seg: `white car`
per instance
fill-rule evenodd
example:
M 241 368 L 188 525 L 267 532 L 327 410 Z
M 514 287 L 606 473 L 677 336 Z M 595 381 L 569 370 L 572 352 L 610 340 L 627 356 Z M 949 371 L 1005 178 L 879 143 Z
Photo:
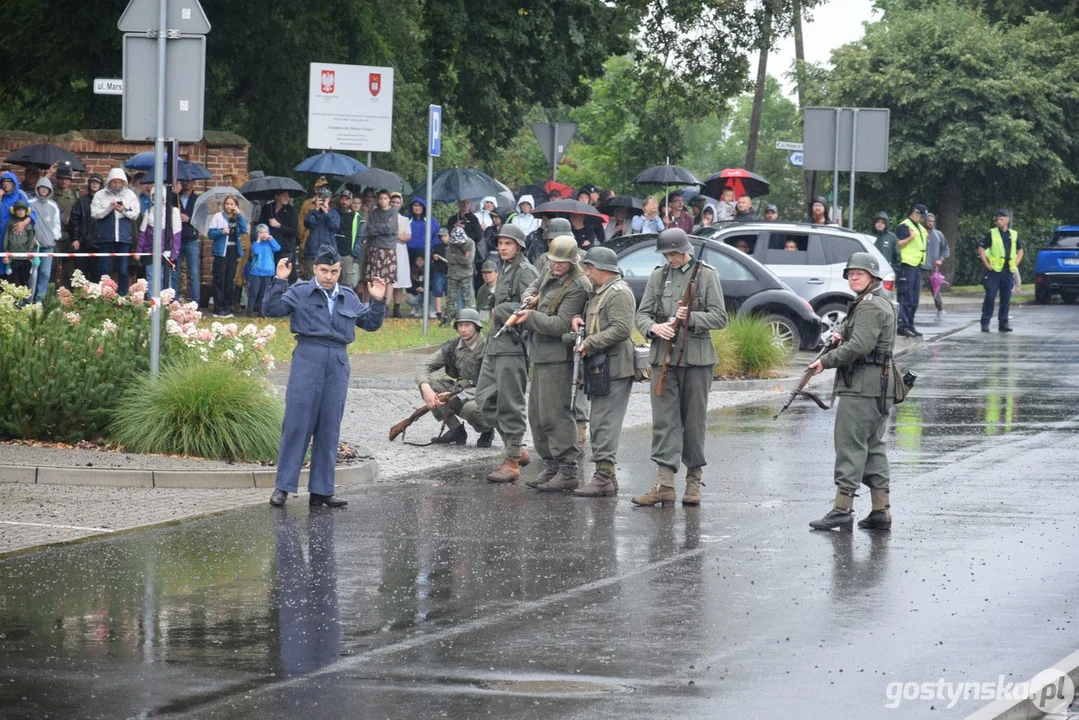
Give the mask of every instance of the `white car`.
M 798 295 L 809 302 L 822 321 L 822 337 L 827 337 L 836 326 L 845 319 L 848 303 L 855 295 L 842 275 L 848 259 L 856 252 L 868 252 L 876 258 L 885 272 L 883 286 L 894 306 L 895 275 L 889 263 L 875 247 L 874 237 L 835 226 L 815 225 L 807 223 L 766 222 L 732 223 L 726 221 L 701 230 L 695 234 L 709 237 L 735 247 L 747 248 L 746 252 L 771 270 Z

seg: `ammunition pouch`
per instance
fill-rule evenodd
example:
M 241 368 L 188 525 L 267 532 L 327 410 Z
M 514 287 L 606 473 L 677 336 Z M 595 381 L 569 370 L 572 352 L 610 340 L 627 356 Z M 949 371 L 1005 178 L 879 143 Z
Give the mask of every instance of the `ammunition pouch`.
M 586 356 L 586 365 L 583 372 L 583 386 L 585 394 L 589 397 L 605 396 L 609 394 L 610 382 L 610 364 L 608 355 L 604 353 Z

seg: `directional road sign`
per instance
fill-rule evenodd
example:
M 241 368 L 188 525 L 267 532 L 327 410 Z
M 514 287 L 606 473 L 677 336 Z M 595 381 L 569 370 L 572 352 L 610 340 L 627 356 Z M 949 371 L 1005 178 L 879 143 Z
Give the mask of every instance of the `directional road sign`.
M 791 152 L 788 156 L 788 162 L 793 165 L 800 168 L 803 164 L 803 159 L 804 159 L 802 151 Z
M 802 142 L 778 141 L 775 141 L 775 148 L 781 150 L 802 151 L 804 148 Z

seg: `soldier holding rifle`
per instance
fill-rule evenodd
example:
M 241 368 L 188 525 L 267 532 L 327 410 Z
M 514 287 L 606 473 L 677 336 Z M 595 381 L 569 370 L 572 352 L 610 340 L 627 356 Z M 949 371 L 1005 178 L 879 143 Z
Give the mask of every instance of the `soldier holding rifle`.
M 707 404 L 717 357 L 710 331 L 723 328 L 728 322 L 720 281 L 716 270 L 693 256 L 693 247 L 685 231 L 679 228 L 669 228 L 658 235 L 656 249 L 667 261 L 651 273 L 635 318 L 636 327 L 650 342 L 652 426 L 653 430 L 651 458 L 658 466 L 656 483 L 650 491 L 631 500 L 637 505 L 652 506 L 676 501 L 674 477 L 680 464 L 686 465 L 686 490 L 682 499 L 683 505 L 700 505 L 701 495 Z

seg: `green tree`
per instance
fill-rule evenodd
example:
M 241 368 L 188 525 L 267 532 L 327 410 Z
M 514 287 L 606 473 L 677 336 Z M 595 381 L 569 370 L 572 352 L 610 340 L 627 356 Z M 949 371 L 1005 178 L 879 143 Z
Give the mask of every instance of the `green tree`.
M 901 2 L 885 2 L 882 20 L 867 25 L 865 37 L 832 53 L 833 70 L 813 69 L 815 94 L 810 101 L 826 105 L 885 107 L 891 110 L 890 171 L 884 174 L 858 176 L 859 203 L 865 219 L 870 211 L 882 209 L 904 216 L 914 202 L 924 201 L 937 212 L 939 226 L 954 246 L 963 214 L 977 215 L 974 226 L 987 226 L 993 210 L 1005 204 L 1016 210 L 1017 224 L 1052 211 L 1059 193 L 1072 183 L 1079 104 L 1079 64 L 1073 51 L 1075 38 L 1063 24 L 1044 14 L 1031 15 L 1017 25 L 993 24 L 979 10 L 949 2 L 919 3 L 917 8 Z

